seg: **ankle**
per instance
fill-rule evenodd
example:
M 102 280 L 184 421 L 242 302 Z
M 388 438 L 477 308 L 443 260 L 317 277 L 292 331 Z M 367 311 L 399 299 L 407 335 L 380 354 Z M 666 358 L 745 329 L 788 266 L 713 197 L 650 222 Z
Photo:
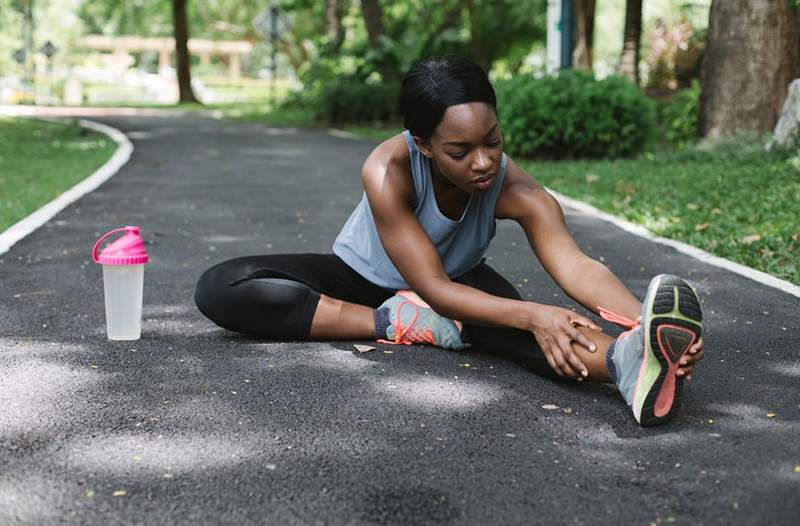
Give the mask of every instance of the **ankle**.
M 387 338 L 386 331 L 388 327 L 391 323 L 390 318 L 390 310 L 385 307 L 374 310 L 375 337 L 377 339 L 383 339 Z

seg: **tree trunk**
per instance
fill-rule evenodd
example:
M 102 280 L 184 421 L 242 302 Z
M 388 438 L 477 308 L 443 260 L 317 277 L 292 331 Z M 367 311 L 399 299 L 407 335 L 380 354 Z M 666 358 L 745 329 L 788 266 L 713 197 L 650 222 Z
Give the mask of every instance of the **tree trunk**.
M 491 54 L 491 46 L 486 43 L 482 37 L 484 32 L 480 31 L 479 23 L 478 8 L 473 0 L 465 0 L 464 3 L 469 17 L 470 35 L 469 49 L 470 59 L 480 66 L 484 71 L 489 72 L 491 68 L 493 60 Z
M 188 50 L 188 43 L 189 33 L 186 10 L 188 0 L 172 0 L 173 12 L 174 33 L 176 48 L 177 75 L 179 90 L 179 98 L 180 102 L 198 102 L 194 94 L 191 86 L 190 57 Z
M 619 70 L 619 74 L 628 78 L 634 82 L 638 86 L 640 82 L 639 67 L 642 18 L 642 0 L 626 0 L 626 8 L 623 45 Z
M 326 19 L 326 34 L 329 38 L 331 43 L 331 50 L 337 53 L 340 49 L 345 37 L 345 31 L 342 22 L 343 13 L 347 0 L 326 0 L 326 7 L 325 11 Z
M 577 69 L 582 69 L 592 71 L 593 67 L 593 43 L 594 29 L 595 7 L 595 0 L 575 0 L 575 42 L 573 50 L 573 67 Z
M 377 62 L 377 67 L 384 81 L 396 80 L 396 73 L 389 63 L 386 61 L 380 40 L 385 33 L 382 9 L 378 0 L 361 0 L 361 5 L 362 15 L 364 20 L 368 38 L 368 44 L 371 50 L 376 51 L 381 58 Z
M 797 13 L 787 0 L 752 0 L 745 2 L 737 2 L 714 0 L 711 5 L 709 19 L 708 40 L 702 67 L 703 85 L 701 94 L 700 131 L 703 137 L 714 138 L 746 130 L 760 132 L 771 132 L 778 119 L 791 80 L 798 76 Z

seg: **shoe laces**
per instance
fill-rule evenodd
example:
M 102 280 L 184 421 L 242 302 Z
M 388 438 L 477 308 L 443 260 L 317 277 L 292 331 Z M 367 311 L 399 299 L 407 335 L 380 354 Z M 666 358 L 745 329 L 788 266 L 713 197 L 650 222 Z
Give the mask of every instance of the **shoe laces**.
M 393 325 L 395 329 L 395 341 L 382 339 L 376 340 L 380 343 L 410 345 L 414 343 L 421 342 L 429 343 L 433 345 L 438 345 L 430 327 L 422 328 L 415 325 L 419 315 L 419 306 L 413 301 L 406 299 L 399 304 L 396 317 Z M 402 323 L 401 310 L 407 304 L 411 305 L 414 309 L 414 314 L 413 318 L 409 324 L 405 326 Z
M 630 330 L 621 333 L 618 337 L 618 339 L 625 337 L 632 333 L 640 326 L 641 316 L 637 317 L 635 321 L 631 319 L 604 308 L 598 305 L 598 310 L 601 317 L 606 320 L 621 326 Z

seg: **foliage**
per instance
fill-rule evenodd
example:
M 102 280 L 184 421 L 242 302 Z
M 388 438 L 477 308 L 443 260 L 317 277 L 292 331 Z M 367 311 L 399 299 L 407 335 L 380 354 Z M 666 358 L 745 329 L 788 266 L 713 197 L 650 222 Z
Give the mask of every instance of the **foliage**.
M 397 105 L 401 85 L 397 82 L 380 82 L 366 83 L 355 77 L 343 77 L 326 85 L 321 94 L 320 101 L 317 112 L 317 120 L 333 125 L 396 121 L 400 117 Z
M 701 88 L 699 82 L 694 80 L 691 87 L 678 91 L 672 100 L 659 106 L 659 121 L 663 127 L 665 138 L 679 149 L 685 149 L 696 141 L 698 137 L 699 104 Z
M 563 158 L 578 157 L 615 157 L 631 155 L 641 150 L 651 135 L 654 125 L 654 105 L 628 79 L 612 76 L 599 81 L 586 71 L 571 70 L 563 72 L 556 77 L 540 77 L 521 76 L 496 82 L 499 118 L 507 150 L 510 154 L 531 157 Z
M 715 254 L 800 284 L 800 228 L 797 221 L 797 204 L 800 200 L 800 162 L 793 158 L 791 149 L 764 150 L 765 137 L 743 134 L 733 138 L 698 145 L 676 153 L 642 156 L 634 160 L 521 163 L 538 180 L 552 189 L 588 202 L 597 207 L 644 226 L 658 235 L 683 241 Z

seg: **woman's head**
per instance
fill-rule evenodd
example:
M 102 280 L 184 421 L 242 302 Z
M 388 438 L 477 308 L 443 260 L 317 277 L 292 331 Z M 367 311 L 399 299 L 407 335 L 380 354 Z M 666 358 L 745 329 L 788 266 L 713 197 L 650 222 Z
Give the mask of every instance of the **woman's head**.
M 435 176 L 469 193 L 486 189 L 475 184 L 475 179 L 497 175 L 503 150 L 496 110 L 496 95 L 486 73 L 476 64 L 466 58 L 454 55 L 429 57 L 416 64 L 403 78 L 400 99 L 400 111 L 404 118 L 404 125 L 414 137 L 415 142 L 422 153 L 431 159 Z
M 457 55 L 432 56 L 417 63 L 403 78 L 399 104 L 405 127 L 414 135 L 428 142 L 442 120 L 448 107 L 471 102 L 483 102 L 496 111 L 496 96 L 488 77 L 481 67 L 468 59 Z

